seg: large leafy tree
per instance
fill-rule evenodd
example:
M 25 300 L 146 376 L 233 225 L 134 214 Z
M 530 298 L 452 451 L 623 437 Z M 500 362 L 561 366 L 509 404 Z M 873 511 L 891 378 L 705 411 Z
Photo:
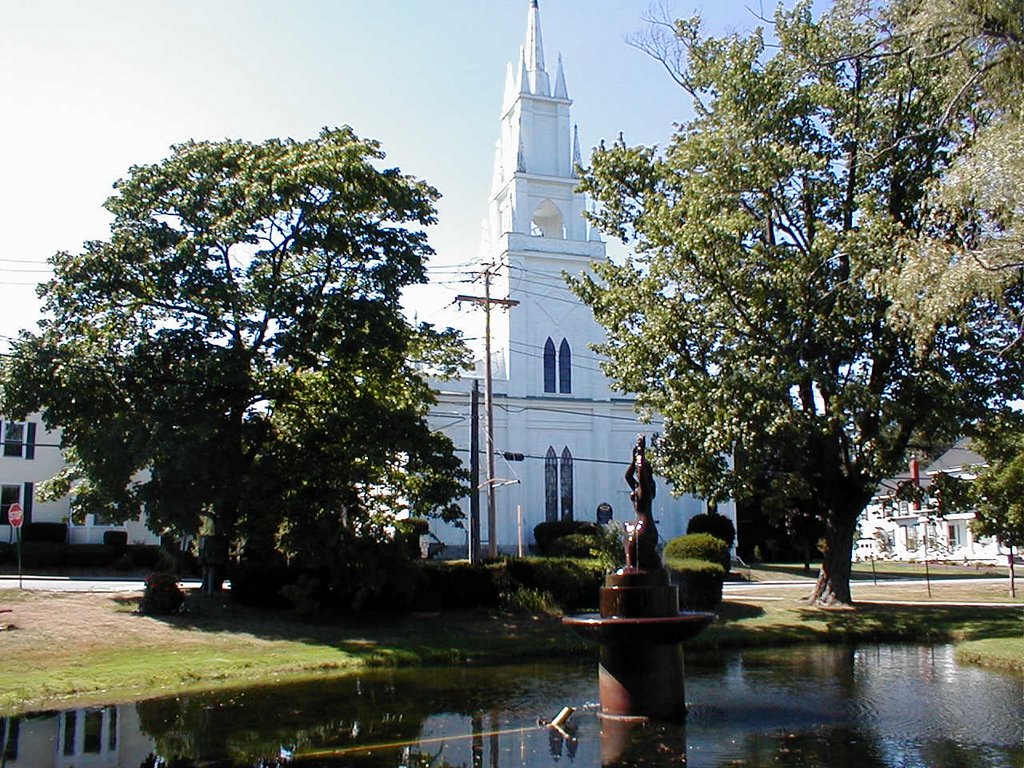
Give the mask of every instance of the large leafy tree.
M 971 526 L 976 535 L 991 536 L 1009 548 L 1008 559 L 1010 570 L 1010 593 L 1015 596 L 1014 563 L 1014 547 L 1019 553 L 1024 544 L 1024 417 L 1019 413 L 1007 414 L 983 426 L 972 445 L 986 460 L 971 488 L 975 506 L 975 519 Z
M 962 315 L 978 294 L 1002 303 L 1002 308 L 1024 328 L 1024 319 L 1013 299 L 1019 291 L 1024 260 L 1024 99 L 1024 3 L 1020 0 L 919 0 L 897 26 L 898 44 L 913 49 L 917 55 L 935 61 L 948 89 L 948 101 L 939 119 L 943 122 L 985 117 L 975 133 L 965 142 L 950 166 L 930 189 L 934 218 L 945 220 L 947 226 L 908 233 L 904 246 L 908 257 L 891 272 L 890 290 L 895 299 L 894 314 L 926 336 L 933 325 Z
M 891 16 L 867 18 L 856 4 L 841 1 L 816 20 L 808 2 L 774 16 L 775 46 L 767 47 L 762 31 L 719 39 L 703 37 L 697 20 L 675 22 L 671 35 L 650 46 L 692 98 L 697 117 L 679 128 L 663 152 L 618 143 L 597 150 L 583 186 L 601 203 L 596 222 L 633 245 L 635 255 L 622 264 L 599 265 L 595 278 L 573 282 L 607 332 L 608 373 L 648 412 L 659 412 L 667 421 L 657 461 L 678 489 L 711 498 L 758 498 L 822 521 L 827 549 L 811 600 L 823 604 L 850 603 L 850 561 L 857 519 L 879 482 L 900 467 L 915 433 L 948 440 L 1020 388 L 1019 365 L 988 353 L 1014 332 L 988 302 L 974 301 L 967 323 L 933 327 L 926 344 L 916 348 L 910 332 L 889 320 L 890 301 L 877 285 L 879 274 L 900 258 L 899 239 L 928 225 L 925 191 L 970 126 L 939 120 L 948 98 L 930 60 L 892 42 Z
M 195 534 L 202 524 L 223 540 L 265 550 L 277 545 L 292 554 L 327 549 L 345 534 L 367 526 L 377 515 L 402 511 L 455 518 L 463 477 L 449 440 L 429 430 L 425 416 L 433 394 L 416 368 L 419 360 L 444 372 L 463 360 L 457 334 L 409 324 L 399 303 L 404 287 L 425 281 L 425 261 L 431 253 L 423 228 L 434 221 L 436 190 L 396 169 L 381 169 L 382 152 L 377 143 L 359 139 L 347 126 L 306 140 L 190 142 L 177 146 L 164 162 L 131 168 L 105 206 L 114 216 L 109 240 L 88 242 L 80 254 L 59 253 L 51 259 L 55 277 L 41 287 L 46 319 L 15 342 L 3 379 L 5 408 L 13 413 L 41 410 L 47 425 L 62 428 L 80 508 L 128 519 L 144 508 L 153 529 Z

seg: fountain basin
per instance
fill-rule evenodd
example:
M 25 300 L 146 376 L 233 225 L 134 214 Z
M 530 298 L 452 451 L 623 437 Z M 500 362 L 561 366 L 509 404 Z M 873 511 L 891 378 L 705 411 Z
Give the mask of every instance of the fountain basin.
M 665 568 L 642 569 L 628 566 L 606 576 L 605 585 L 599 589 L 599 613 L 585 614 L 563 618 L 563 623 L 585 638 L 597 643 L 600 649 L 598 676 L 602 717 L 680 721 L 685 718 L 685 675 L 682 643 L 700 633 L 716 618 L 716 614 L 705 612 L 679 611 L 677 587 L 671 585 Z

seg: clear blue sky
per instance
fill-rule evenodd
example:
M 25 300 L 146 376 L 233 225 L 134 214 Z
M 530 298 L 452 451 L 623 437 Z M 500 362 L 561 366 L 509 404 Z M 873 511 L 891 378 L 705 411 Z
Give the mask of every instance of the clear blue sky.
M 100 206 L 129 166 L 160 161 L 171 144 L 190 139 L 310 137 L 323 126 L 350 124 L 359 135 L 380 140 L 391 163 L 440 189 L 439 224 L 431 229 L 435 274 L 448 280 L 443 267 L 475 258 L 486 205 L 506 64 L 516 59 L 526 29 L 527 0 L 360 0 L 34 0 L 0 0 L 0 145 L 5 149 L 0 191 L 0 338 L 34 325 L 39 313 L 33 284 L 45 278 L 45 259 L 58 250 L 78 251 L 85 240 L 107 237 L 109 218 Z M 561 52 L 584 153 L 602 139 L 612 140 L 621 130 L 629 143 L 663 144 L 675 123 L 690 118 L 689 101 L 658 64 L 624 42 L 626 37 L 642 30 L 653 5 L 647 0 L 539 0 L 546 60 L 551 72 Z M 710 32 L 745 31 L 759 24 L 754 12 L 769 16 L 774 5 L 736 0 L 669 0 L 675 16 L 704 14 Z M 445 308 L 460 287 L 437 286 L 410 294 L 419 317 L 443 324 L 468 325 Z

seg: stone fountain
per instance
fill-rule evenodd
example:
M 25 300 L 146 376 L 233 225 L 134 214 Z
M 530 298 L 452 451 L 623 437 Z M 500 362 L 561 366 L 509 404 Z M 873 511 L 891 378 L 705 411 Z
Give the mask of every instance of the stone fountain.
M 717 617 L 710 612 L 679 612 L 677 588 L 671 584 L 657 550 L 657 531 L 650 511 L 656 487 L 645 453 L 645 438 L 639 435 L 625 477 L 631 489 L 631 497 L 637 518 L 626 526 L 626 566 L 606 577 L 599 599 L 600 614 L 587 614 L 563 618 L 564 622 L 582 636 L 600 645 L 599 682 L 601 714 L 608 718 L 645 719 L 680 721 L 685 718 L 685 679 L 682 643 L 705 629 Z

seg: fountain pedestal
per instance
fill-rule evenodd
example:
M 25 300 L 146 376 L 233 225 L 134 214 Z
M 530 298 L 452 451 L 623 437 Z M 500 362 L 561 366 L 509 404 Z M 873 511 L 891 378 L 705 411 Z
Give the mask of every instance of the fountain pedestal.
M 581 635 L 600 644 L 599 687 L 602 716 L 619 718 L 649 718 L 677 722 L 685 718 L 685 678 L 682 642 L 698 634 L 714 620 L 715 614 L 678 611 L 678 590 L 669 583 L 668 574 L 663 568 L 645 569 L 627 567 L 607 576 L 599 598 L 600 613 L 566 617 L 563 621 Z

